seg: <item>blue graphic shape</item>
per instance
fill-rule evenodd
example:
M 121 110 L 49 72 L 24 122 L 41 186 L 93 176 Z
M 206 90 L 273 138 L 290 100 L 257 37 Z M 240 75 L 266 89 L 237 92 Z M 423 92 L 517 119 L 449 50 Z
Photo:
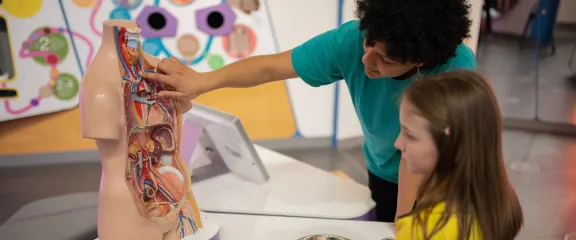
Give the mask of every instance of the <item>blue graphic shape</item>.
M 129 10 L 133 10 L 139 7 L 143 2 L 143 0 L 112 0 L 112 2 L 116 7 L 125 9 Z
M 128 10 L 123 8 L 116 8 L 110 12 L 110 14 L 109 18 L 112 19 L 120 19 L 131 20 L 131 16 Z
M 144 40 L 143 45 L 142 43 L 142 48 L 145 52 L 154 56 L 157 56 L 165 50 L 160 38 L 154 38 L 152 39 L 148 39 Z

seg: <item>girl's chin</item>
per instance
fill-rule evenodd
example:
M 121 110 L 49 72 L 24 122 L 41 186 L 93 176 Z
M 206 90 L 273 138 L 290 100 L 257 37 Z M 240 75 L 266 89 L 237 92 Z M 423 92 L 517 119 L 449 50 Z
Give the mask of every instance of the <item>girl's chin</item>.
M 366 76 L 372 79 L 379 78 L 381 78 L 380 74 L 376 72 L 370 71 L 372 70 L 365 69 L 365 72 Z

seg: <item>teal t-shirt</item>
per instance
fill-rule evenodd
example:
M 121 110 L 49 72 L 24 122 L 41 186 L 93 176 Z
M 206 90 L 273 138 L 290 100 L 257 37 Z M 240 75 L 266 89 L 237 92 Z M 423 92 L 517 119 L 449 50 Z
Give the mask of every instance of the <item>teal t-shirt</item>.
M 311 86 L 316 87 L 329 84 L 344 79 L 348 87 L 355 110 L 361 124 L 364 136 L 363 151 L 369 172 L 385 180 L 397 183 L 400 158 L 400 152 L 393 145 L 400 131 L 399 120 L 399 103 L 402 92 L 412 81 L 411 79 L 397 80 L 390 78 L 370 79 L 365 75 L 364 66 L 361 60 L 364 53 L 363 47 L 364 33 L 359 30 L 359 20 L 352 20 L 335 29 L 328 31 L 309 40 L 303 44 L 293 49 L 292 56 L 293 67 L 301 79 Z M 466 45 L 462 44 L 457 48 L 456 56 L 449 59 L 447 63 L 430 70 L 420 72 L 424 75 L 431 75 L 456 69 L 476 70 L 476 63 L 474 53 Z

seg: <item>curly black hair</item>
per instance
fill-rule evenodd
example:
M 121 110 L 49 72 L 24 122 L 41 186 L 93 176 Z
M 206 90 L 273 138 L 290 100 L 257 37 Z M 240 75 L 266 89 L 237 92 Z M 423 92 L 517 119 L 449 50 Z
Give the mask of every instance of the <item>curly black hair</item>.
M 366 44 L 373 47 L 376 42 L 381 42 L 385 44 L 387 56 L 396 61 L 403 62 L 424 63 L 426 68 L 434 67 L 446 63 L 450 57 L 455 56 L 456 48 L 465 38 L 469 37 L 469 31 L 471 23 L 468 17 L 469 5 L 466 0 L 356 0 L 357 7 L 356 14 L 360 21 L 360 30 L 366 32 Z

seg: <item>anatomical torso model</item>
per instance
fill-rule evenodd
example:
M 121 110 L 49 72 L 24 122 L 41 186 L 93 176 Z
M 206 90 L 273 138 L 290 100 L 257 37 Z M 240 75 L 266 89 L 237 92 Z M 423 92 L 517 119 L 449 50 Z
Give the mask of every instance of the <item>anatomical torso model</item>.
M 104 34 L 100 49 L 82 81 L 80 103 L 83 133 L 84 138 L 95 139 L 102 163 L 102 174 L 100 188 L 98 218 L 98 232 L 100 240 L 117 239 L 180 239 L 193 234 L 200 229 L 202 225 L 196 203 L 190 189 L 190 180 L 187 169 L 180 157 L 180 149 L 181 119 L 183 111 L 190 109 L 192 103 L 169 100 L 153 99 L 154 94 L 166 88 L 163 84 L 139 77 L 138 71 L 154 71 L 159 60 L 142 52 L 140 45 L 140 29 L 136 22 L 124 20 L 109 20 L 104 23 Z

